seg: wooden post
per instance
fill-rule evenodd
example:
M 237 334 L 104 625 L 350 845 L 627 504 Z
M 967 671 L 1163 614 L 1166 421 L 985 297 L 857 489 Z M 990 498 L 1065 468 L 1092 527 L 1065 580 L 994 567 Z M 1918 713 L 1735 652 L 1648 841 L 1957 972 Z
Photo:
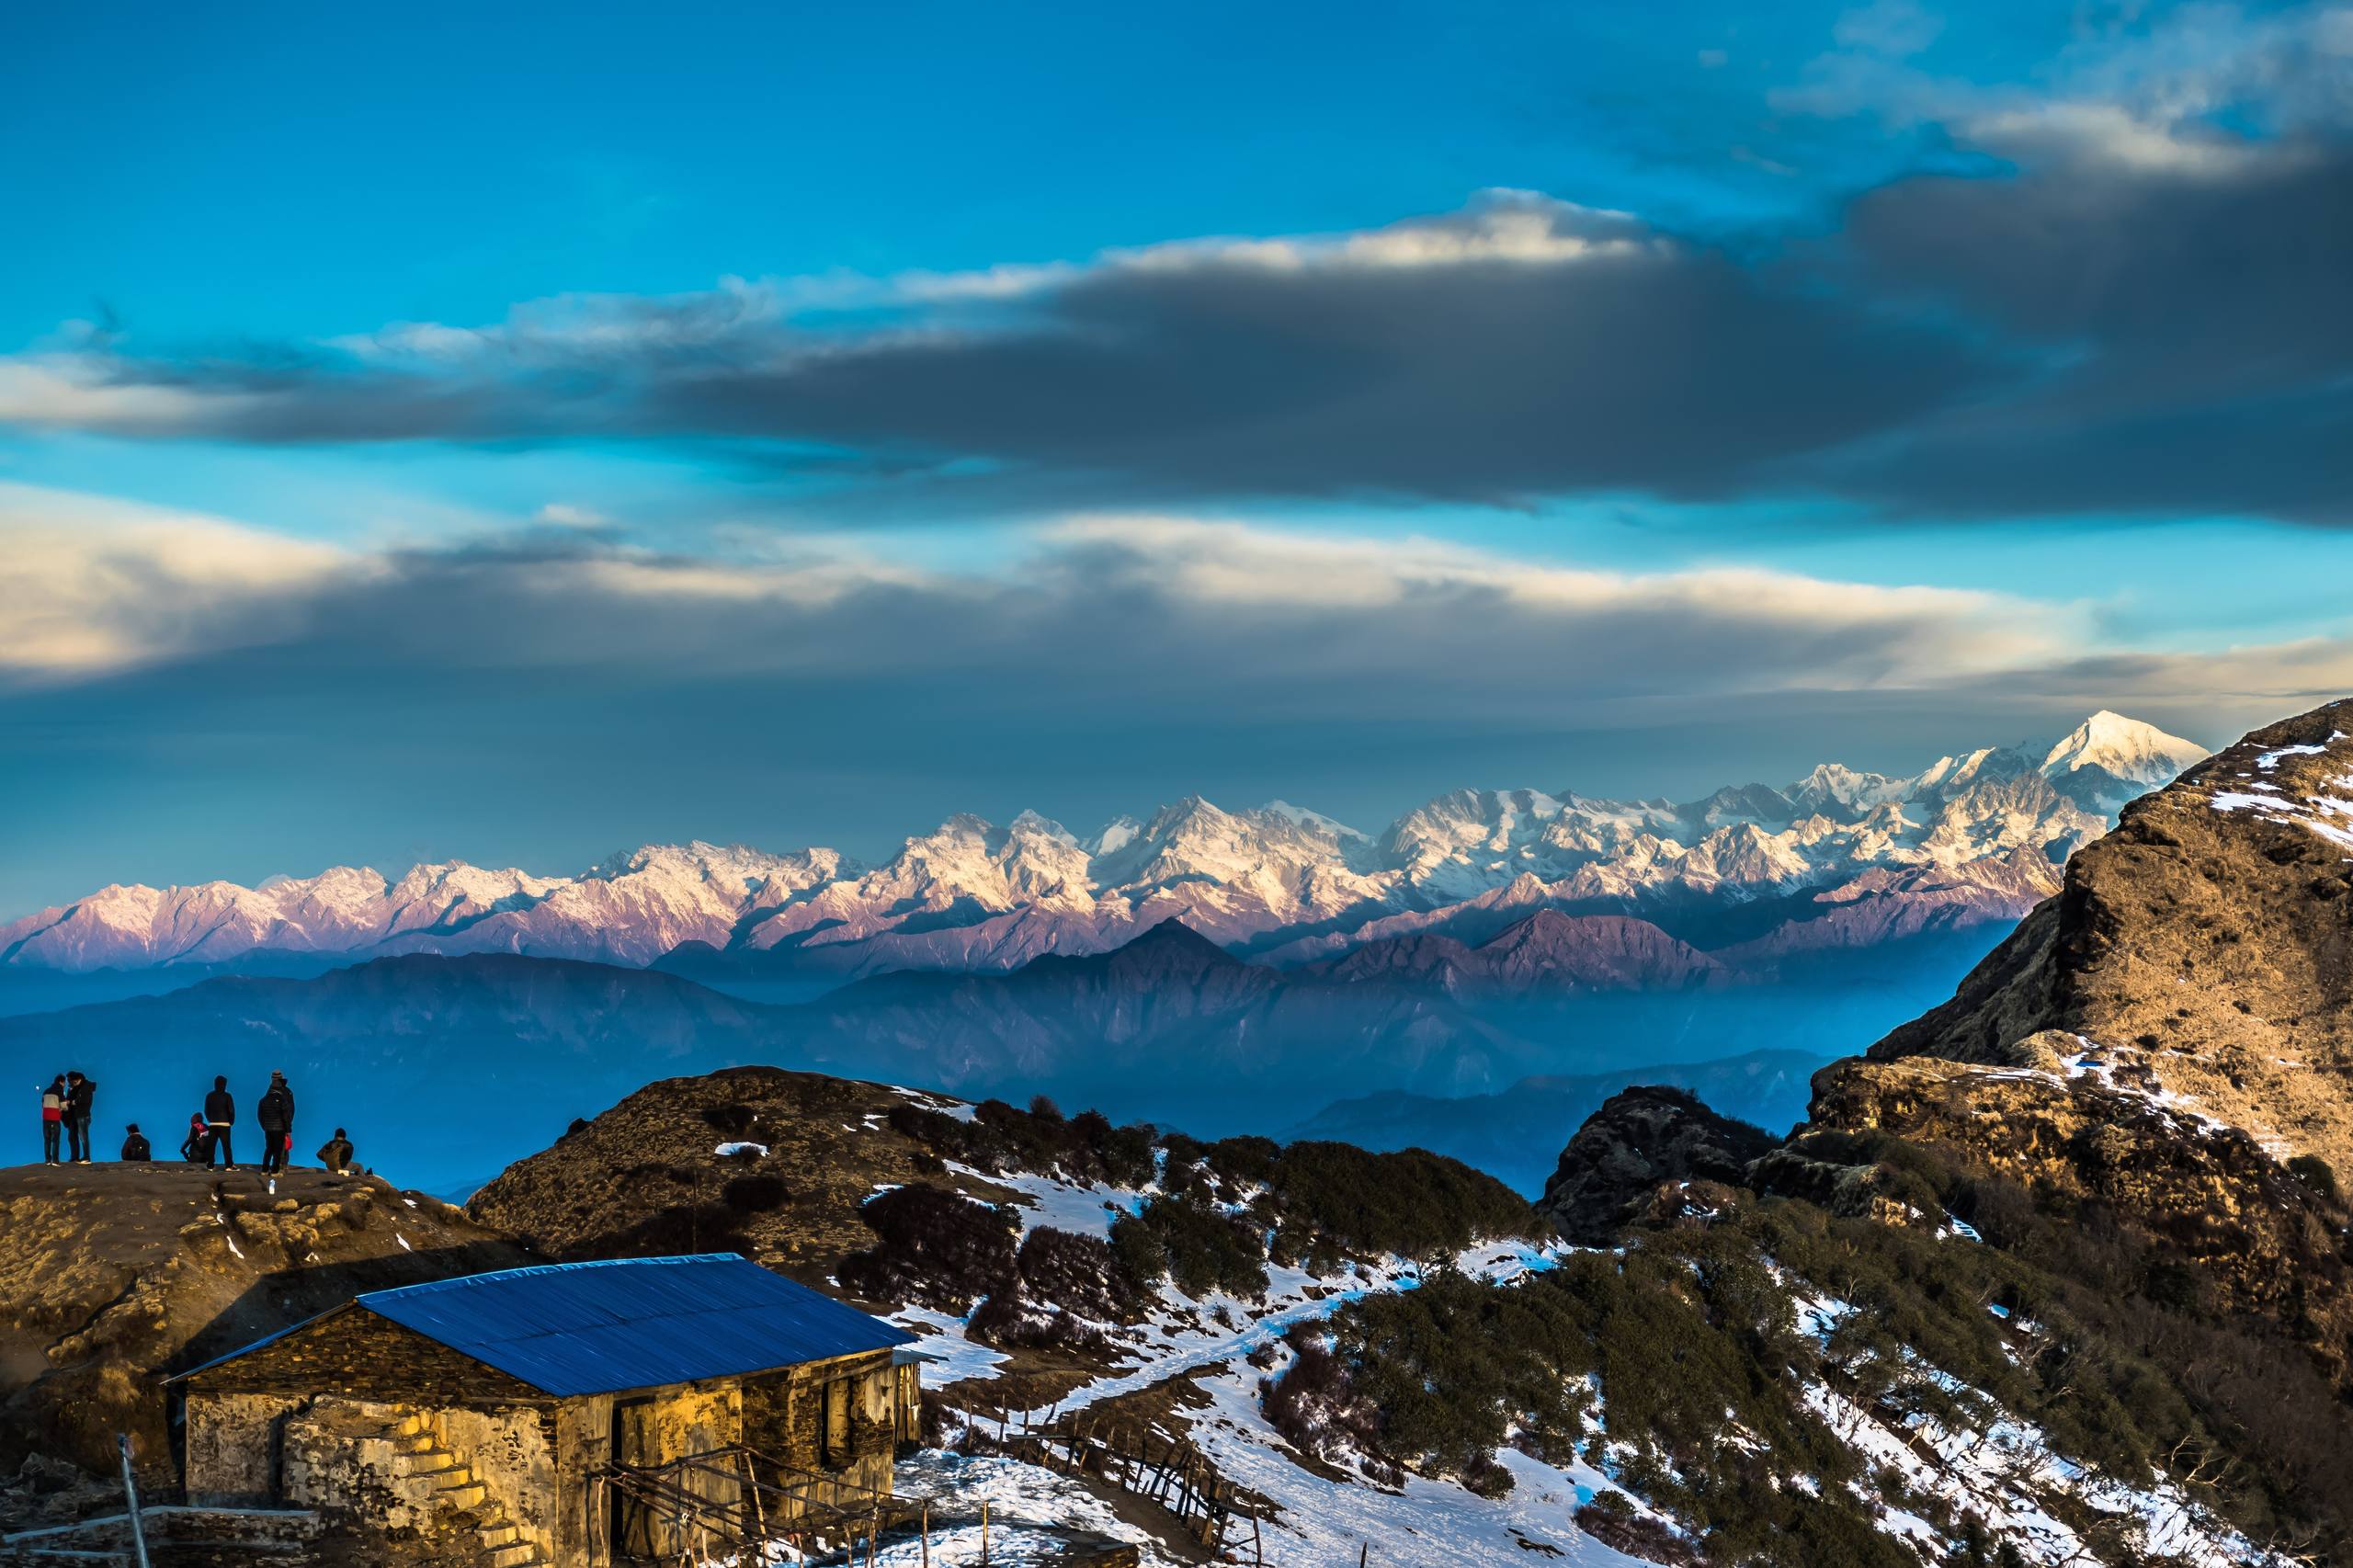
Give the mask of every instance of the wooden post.
M 989 1504 L 984 1500 L 982 1504 L 982 1547 L 981 1559 L 982 1568 L 986 1568 L 989 1561 Z
M 1359 1568 L 1365 1568 L 1369 1549 L 1369 1540 L 1360 1544 L 1359 1562 Z
M 150 1568 L 150 1561 L 145 1539 L 140 1502 L 134 1480 L 130 1439 L 127 1434 L 119 1434 L 118 1438 L 121 1474 L 126 1504 L 126 1517 L 138 1568 Z
M 928 1546 L 928 1501 L 926 1497 L 922 1504 L 920 1529 L 922 1547 L 921 1568 L 930 1568 L 930 1562 Z

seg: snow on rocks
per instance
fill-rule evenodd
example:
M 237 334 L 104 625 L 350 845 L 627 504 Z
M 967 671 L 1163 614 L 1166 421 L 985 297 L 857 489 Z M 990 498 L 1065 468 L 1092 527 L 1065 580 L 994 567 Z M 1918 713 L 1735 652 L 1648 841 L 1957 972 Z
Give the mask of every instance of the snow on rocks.
M 1252 1350 L 1278 1340 L 1294 1325 L 1326 1318 L 1348 1302 L 1368 1296 L 1418 1288 L 1422 1278 L 1415 1265 L 1394 1257 L 1375 1265 L 1358 1265 L 1340 1274 L 1322 1278 L 1294 1267 L 1268 1267 L 1269 1290 L 1262 1301 L 1251 1303 L 1218 1292 L 1197 1300 L 1164 1283 L 1156 1308 L 1143 1324 L 1109 1330 L 1122 1361 L 1115 1370 L 1064 1395 L 1057 1403 L 1064 1413 L 1151 1387 L 1171 1378 L 1245 1357 Z M 1552 1267 L 1560 1249 L 1504 1243 L 1470 1248 L 1454 1260 L 1461 1272 L 1495 1283 Z
M 1582 1464 L 1558 1469 L 1506 1448 L 1494 1456 L 1515 1483 L 1506 1496 L 1490 1501 L 1452 1483 L 1410 1476 L 1395 1490 L 1318 1476 L 1292 1462 L 1287 1444 L 1260 1411 L 1255 1372 L 1244 1367 L 1226 1369 L 1199 1381 L 1211 1404 L 1189 1427 L 1189 1437 L 1228 1480 L 1271 1501 L 1279 1512 L 1261 1521 L 1267 1562 L 1344 1568 L 1370 1545 L 1371 1561 L 1389 1563 L 1511 1564 L 1524 1568 L 1533 1558 L 1586 1568 L 1639 1568 L 1640 1562 L 1585 1536 L 1574 1523 L 1574 1511 L 1611 1484 L 1606 1476 Z
M 769 1152 L 768 1146 L 750 1142 L 728 1142 L 718 1144 L 713 1151 L 717 1157 L 729 1157 L 745 1155 L 766 1158 Z
M 2215 790 L 2208 798 L 2212 810 L 2224 812 L 2247 812 L 2268 821 L 2296 824 L 2346 848 L 2353 849 L 2353 774 L 2340 774 L 2325 780 L 2323 788 L 2295 799 L 2276 784 L 2242 773 L 2238 777 L 2251 781 L 2245 790 Z M 2287 745 L 2258 754 L 2254 762 L 2257 772 L 2274 774 L 2284 758 L 2324 756 L 2348 738 L 2342 731 L 2335 731 L 2325 744 Z
M 920 1108 L 940 1112 L 959 1121 L 971 1122 L 977 1119 L 977 1108 L 972 1103 L 919 1088 L 892 1085 L 888 1086 L 892 1092 L 908 1100 Z
M 1076 1185 L 1051 1177 L 1021 1173 L 992 1174 L 950 1160 L 947 1165 L 951 1174 L 1013 1190 L 1024 1235 L 1038 1228 L 1051 1228 L 1107 1239 L 1111 1226 L 1119 1217 L 1139 1213 L 1147 1200 L 1144 1192 L 1097 1183 Z
M 2097 1560 L 2078 1533 L 2052 1511 L 2058 1498 L 2117 1521 L 2147 1555 L 2199 1568 L 2285 1567 L 2284 1561 L 2261 1551 L 2196 1506 L 2170 1482 L 2138 1490 L 2092 1474 L 2053 1452 L 2039 1427 L 2011 1419 L 1995 1420 L 1983 1427 L 1949 1427 L 1924 1415 L 1888 1423 L 1817 1381 L 1803 1389 L 1802 1404 L 1864 1460 L 1870 1473 L 1895 1471 L 1908 1494 L 1938 1498 L 1961 1516 L 1974 1515 L 2031 1563 L 2057 1566 Z M 1876 1517 L 1882 1530 L 1934 1551 L 1940 1541 L 1937 1531 L 1915 1515 L 1881 1502 Z M 1856 1494 L 1868 1503 L 1876 1499 L 1859 1481 Z

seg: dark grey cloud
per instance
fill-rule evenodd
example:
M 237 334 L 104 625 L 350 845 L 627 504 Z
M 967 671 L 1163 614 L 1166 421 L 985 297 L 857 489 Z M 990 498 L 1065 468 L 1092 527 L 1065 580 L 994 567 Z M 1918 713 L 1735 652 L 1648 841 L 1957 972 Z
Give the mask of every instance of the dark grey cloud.
M 49 399 L 50 419 L 131 434 L 188 434 L 265 442 L 539 438 L 560 435 L 731 438 L 783 447 L 780 461 L 840 463 L 840 449 L 919 474 L 952 463 L 1049 484 L 1089 475 L 1097 497 L 1369 494 L 1508 500 L 1553 493 L 1628 488 L 1681 496 L 1737 491 L 1768 467 L 1884 432 L 1984 386 L 1989 368 L 1943 324 L 1898 321 L 1625 219 L 1534 198 L 1505 195 L 1455 215 L 1333 240 L 1174 246 L 1042 275 L 1006 302 L 920 297 L 885 327 L 812 329 L 742 309 L 740 298 L 608 301 L 592 317 L 548 312 L 478 332 L 397 327 L 349 356 L 162 362 L 93 352 L 69 364 L 75 397 Z M 42 418 L 9 390 L 0 373 L 0 417 Z
M 1954 510 L 2239 512 L 2330 523 L 2353 522 L 2353 145 L 2302 140 L 2273 143 L 2183 142 L 2173 158 L 2152 147 L 2145 161 L 2060 155 L 2009 177 L 1914 176 L 1866 195 L 1848 210 L 1845 233 L 1879 296 L 1947 307 L 2040 352 L 2042 363 L 1998 399 L 1937 412 L 1895 440 L 1834 467 L 1832 483 L 1909 506 Z
M 1288 268 L 1211 256 L 1181 265 L 1097 268 L 1052 294 L 1042 320 L 1018 330 L 889 339 L 765 368 L 738 367 L 670 381 L 654 392 L 654 415 L 682 426 L 973 456 L 1052 472 L 1093 470 L 1160 494 L 1381 492 L 1495 500 L 1566 491 L 1626 488 L 1677 495 L 1722 494 L 1754 480 L 1761 467 L 1893 428 L 1982 384 L 1985 369 L 1947 332 L 1880 320 L 1827 298 L 1776 289 L 1720 253 L 1655 239 L 1620 250 L 1544 262 L 1499 257 L 1429 266 L 1337 265 Z
M 851 500 L 1027 506 L 1180 502 L 1201 497 L 1379 495 L 1499 502 L 1623 490 L 1683 499 L 1829 493 L 1917 513 L 2238 512 L 2334 524 L 2353 516 L 2353 149 L 2313 131 L 2261 142 L 2143 125 L 2106 110 L 1985 131 L 2016 164 L 1899 178 L 1850 202 L 1834 235 L 1742 255 L 1541 198 L 1495 195 L 1457 214 L 1323 240 L 1176 244 L 1063 268 L 880 286 L 858 315 L 750 285 L 681 299 L 556 301 L 479 331 L 406 326 L 337 349 L 156 361 L 101 347 L 51 361 L 0 361 L 0 416 L 146 435 L 278 442 L 615 438 L 711 443 L 756 469 L 790 469 Z

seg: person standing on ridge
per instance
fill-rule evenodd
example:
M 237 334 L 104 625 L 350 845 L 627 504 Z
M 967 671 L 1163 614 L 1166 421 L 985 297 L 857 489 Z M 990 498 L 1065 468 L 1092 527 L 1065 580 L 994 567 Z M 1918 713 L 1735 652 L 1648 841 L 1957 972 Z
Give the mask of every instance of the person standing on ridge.
M 351 1163 L 355 1150 L 344 1128 L 335 1129 L 334 1137 L 318 1150 L 317 1156 L 325 1169 L 334 1174 L 340 1175 L 346 1173 Z
M 61 1073 L 41 1093 L 41 1120 L 44 1165 L 59 1164 L 60 1146 L 67 1089 L 64 1076 Z
M 265 1143 L 262 1169 L 267 1175 L 284 1170 L 290 1148 L 295 1103 L 282 1071 L 273 1071 L 269 1086 L 259 1101 L 256 1118 Z
M 149 1141 L 140 1131 L 136 1122 L 128 1125 L 126 1137 L 119 1157 L 124 1162 L 146 1162 L 152 1159 L 152 1148 Z
M 75 1070 L 68 1074 L 64 1120 L 71 1162 L 86 1164 L 92 1161 L 90 1129 L 94 1106 L 95 1082 Z
M 212 1091 L 206 1096 L 204 1113 L 209 1142 L 207 1166 L 218 1164 L 224 1169 L 234 1169 L 232 1132 L 234 1118 L 234 1100 L 228 1091 L 226 1076 L 216 1076 Z

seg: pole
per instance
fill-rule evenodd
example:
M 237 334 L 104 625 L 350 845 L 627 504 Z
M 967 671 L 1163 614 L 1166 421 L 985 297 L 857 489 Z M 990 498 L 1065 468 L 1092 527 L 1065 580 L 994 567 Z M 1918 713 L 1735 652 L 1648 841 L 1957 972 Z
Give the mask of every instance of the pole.
M 922 1504 L 921 1525 L 921 1541 L 922 1545 L 921 1568 L 930 1568 L 930 1562 L 928 1547 L 928 1501 L 926 1497 Z
M 981 1557 L 982 1568 L 987 1568 L 989 1558 L 989 1504 L 984 1500 L 982 1505 L 982 1551 Z
M 118 1441 L 122 1482 L 126 1498 L 127 1517 L 137 1568 L 151 1568 L 133 1471 L 130 1440 L 127 1434 L 118 1434 Z

